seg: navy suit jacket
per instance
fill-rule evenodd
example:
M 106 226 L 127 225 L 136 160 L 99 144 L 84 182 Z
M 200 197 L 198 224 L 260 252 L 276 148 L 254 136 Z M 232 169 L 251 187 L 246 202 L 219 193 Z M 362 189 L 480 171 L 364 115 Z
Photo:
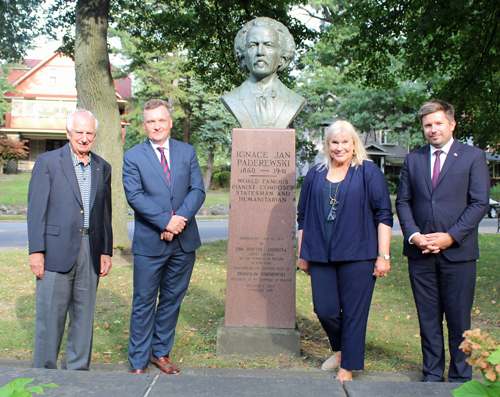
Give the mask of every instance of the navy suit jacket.
M 167 250 L 170 243 L 160 239 L 160 233 L 164 231 L 171 219 L 173 213 L 184 217 L 188 220 L 184 230 L 174 238 L 178 239 L 183 252 L 192 252 L 201 246 L 201 241 L 196 223 L 195 216 L 205 199 L 203 179 L 194 147 L 170 138 L 169 144 L 171 177 L 168 181 L 160 163 L 149 140 L 142 143 L 128 150 L 124 155 L 123 176 L 123 183 L 128 202 L 135 212 L 135 227 L 132 252 L 136 254 L 148 256 L 160 256 Z
M 39 155 L 33 169 L 28 192 L 28 225 L 29 253 L 44 252 L 45 269 L 50 271 L 67 272 L 71 270 L 77 259 L 81 244 L 84 223 L 83 206 L 79 188 L 68 143 L 62 148 Z M 111 224 L 111 165 L 92 152 L 91 157 L 92 177 L 91 182 L 90 221 L 90 246 L 93 265 L 98 275 L 100 271 L 100 258 L 101 254 L 113 255 L 113 242 Z
M 472 146 L 465 145 L 455 140 L 451 146 L 439 176 L 435 189 L 432 188 L 431 176 L 430 145 L 418 149 L 406 155 L 402 170 L 396 203 L 397 212 L 405 240 L 403 254 L 415 260 L 423 256 L 421 249 L 409 243 L 408 238 L 416 232 L 426 234 L 431 232 L 431 217 L 434 213 L 435 232 L 448 232 L 454 239 L 456 243 L 441 252 L 451 262 L 461 262 L 479 259 L 478 238 L 478 225 L 488 210 L 490 184 L 488 168 L 484 151 Z
M 377 257 L 378 249 L 378 239 L 377 228 L 380 222 L 393 227 L 393 217 L 390 198 L 386 180 L 380 169 L 373 162 L 365 160 L 362 165 L 356 167 L 350 167 L 342 184 L 331 244 L 331 258 L 327 258 L 325 231 L 325 224 L 323 208 L 322 190 L 328 171 L 325 167 L 319 172 L 319 164 L 313 167 L 306 176 L 300 195 L 298 207 L 298 228 L 303 231 L 300 257 L 305 260 L 326 263 L 330 261 L 350 261 L 369 260 Z

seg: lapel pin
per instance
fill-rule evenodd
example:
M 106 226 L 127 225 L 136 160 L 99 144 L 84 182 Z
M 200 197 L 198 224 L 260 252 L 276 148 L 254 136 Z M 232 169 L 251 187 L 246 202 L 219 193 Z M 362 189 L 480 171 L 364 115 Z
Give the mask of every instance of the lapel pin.
M 457 153 L 453 153 L 455 154 L 453 155 L 457 157 L 459 155 Z

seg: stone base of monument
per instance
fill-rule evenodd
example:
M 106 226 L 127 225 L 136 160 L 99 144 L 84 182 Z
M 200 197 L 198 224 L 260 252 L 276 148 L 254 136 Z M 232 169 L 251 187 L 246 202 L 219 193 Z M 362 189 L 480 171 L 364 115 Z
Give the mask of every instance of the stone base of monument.
M 226 355 L 236 355 L 259 356 L 259 355 L 272 356 L 283 355 L 300 357 L 301 342 L 300 337 L 300 332 L 297 327 L 293 329 L 263 328 L 239 327 L 226 327 L 224 317 L 220 319 L 217 334 L 217 354 Z

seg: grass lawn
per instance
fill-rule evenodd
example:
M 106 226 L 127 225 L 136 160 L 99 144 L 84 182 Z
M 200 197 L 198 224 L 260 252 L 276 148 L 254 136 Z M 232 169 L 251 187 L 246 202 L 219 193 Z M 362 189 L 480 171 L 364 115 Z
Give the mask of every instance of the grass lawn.
M 17 174 L 15 175 L 0 175 L 0 205 L 10 205 L 18 207 L 27 207 L 27 197 L 29 181 L 31 177 L 31 174 Z
M 304 273 L 297 273 L 297 320 L 302 336 L 302 357 L 265 357 L 250 358 L 241 356 L 219 357 L 215 351 L 218 320 L 224 315 L 227 241 L 203 244 L 197 255 L 197 260 L 187 295 L 182 305 L 172 357 L 183 366 L 200 367 L 215 367 L 318 370 L 321 362 L 331 354 L 328 342 L 313 311 L 309 278 Z M 367 332 L 365 370 L 370 371 L 421 371 L 420 339 L 417 316 L 409 284 L 406 259 L 402 255 L 402 237 L 393 237 L 392 251 L 394 256 L 389 277 L 377 280 Z M 32 359 L 35 324 L 35 279 L 29 271 L 27 252 L 0 253 L 0 276 L 3 281 L 0 287 L 0 354 L 0 358 Z M 101 280 L 98 291 L 94 332 L 93 363 L 118 363 L 127 362 L 128 353 L 129 319 L 133 289 L 131 266 L 117 266 L 112 269 L 111 275 Z M 478 262 L 476 292 L 473 313 L 473 327 L 480 327 L 500 341 L 500 298 L 498 253 L 500 249 L 500 235 L 480 235 L 481 258 Z M 61 355 L 65 356 L 63 343 Z

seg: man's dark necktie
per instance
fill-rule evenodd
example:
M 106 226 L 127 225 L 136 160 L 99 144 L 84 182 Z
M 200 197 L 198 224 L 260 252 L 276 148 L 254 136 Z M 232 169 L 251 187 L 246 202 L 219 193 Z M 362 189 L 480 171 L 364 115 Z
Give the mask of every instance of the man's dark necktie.
M 169 180 L 171 175 L 170 172 L 167 160 L 164 152 L 164 148 L 162 147 L 161 147 L 156 148 L 160 151 L 161 155 L 161 164 L 166 175 L 166 179 L 168 180 L 168 185 L 171 186 L 171 184 Z
M 432 186 L 434 190 L 436 188 L 437 182 L 439 178 L 441 167 L 440 160 L 440 156 L 443 152 L 442 150 L 438 150 L 433 153 L 437 156 L 436 157 L 434 164 L 432 178 Z M 432 210 L 431 228 L 432 232 L 436 231 L 435 227 L 434 214 Z
M 438 150 L 433 153 L 437 156 L 436 157 L 433 169 L 432 182 L 432 184 L 433 190 L 436 186 L 437 182 L 439 178 L 441 167 L 440 160 L 440 156 L 443 152 L 442 150 Z
M 156 148 L 160 151 L 161 155 L 161 164 L 165 173 L 167 181 L 168 181 L 168 185 L 171 186 L 170 177 L 171 174 L 169 168 L 168 163 L 166 159 L 166 157 L 164 153 L 164 149 L 165 148 L 161 147 Z M 172 210 L 171 214 L 174 215 L 174 211 Z

